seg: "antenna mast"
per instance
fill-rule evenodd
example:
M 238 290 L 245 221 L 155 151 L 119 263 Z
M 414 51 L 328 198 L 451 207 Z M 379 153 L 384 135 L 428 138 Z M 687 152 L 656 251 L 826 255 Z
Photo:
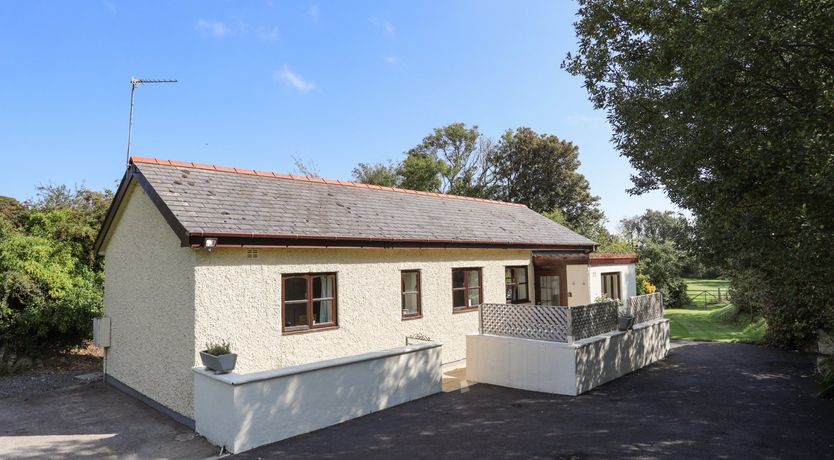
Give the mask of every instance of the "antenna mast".
M 136 89 L 143 84 L 162 83 L 176 83 L 178 80 L 158 80 L 140 79 L 132 76 L 131 81 L 132 90 L 131 91 L 130 105 L 129 126 L 126 164 L 129 164 L 131 154 L 132 132 L 132 126 L 134 103 L 134 94 Z

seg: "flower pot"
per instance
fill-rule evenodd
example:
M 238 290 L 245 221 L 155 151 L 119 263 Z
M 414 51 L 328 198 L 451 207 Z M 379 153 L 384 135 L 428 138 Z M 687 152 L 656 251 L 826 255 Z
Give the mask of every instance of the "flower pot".
M 629 315 L 623 316 L 618 316 L 618 331 L 626 331 L 632 329 L 634 321 L 634 317 Z
M 233 353 L 217 356 L 201 351 L 200 354 L 203 365 L 208 369 L 216 372 L 217 373 L 227 373 L 233 370 L 236 364 L 237 354 Z

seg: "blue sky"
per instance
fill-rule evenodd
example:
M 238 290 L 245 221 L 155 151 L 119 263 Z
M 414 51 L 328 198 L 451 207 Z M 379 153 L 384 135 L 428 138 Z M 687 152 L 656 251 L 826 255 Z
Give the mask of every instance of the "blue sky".
M 293 2 L 265 1 L 119 2 L 113 0 L 79 2 L 47 1 L 6 3 L 0 25 L 0 194 L 22 199 L 32 197 L 38 184 L 49 183 L 115 188 L 124 168 L 131 77 L 179 79 L 177 84 L 139 87 L 136 97 L 133 155 L 287 172 L 293 171 L 292 155 L 316 163 L 323 178 L 348 179 L 356 163 L 398 159 L 435 127 L 458 121 L 479 126 L 482 132 L 495 138 L 508 128 L 526 126 L 575 142 L 579 147 L 582 167 L 613 228 L 622 217 L 641 213 L 644 209 L 675 209 L 660 191 L 634 198 L 626 193 L 633 170 L 609 142 L 611 131 L 603 113 L 593 110 L 580 81 L 559 68 L 564 55 L 575 48 L 574 3 L 546 1 L 502 2 Z

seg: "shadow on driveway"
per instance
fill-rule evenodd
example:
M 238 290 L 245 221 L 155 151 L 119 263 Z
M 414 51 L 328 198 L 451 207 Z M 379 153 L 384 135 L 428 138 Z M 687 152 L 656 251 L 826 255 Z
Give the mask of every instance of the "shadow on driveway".
M 34 395 L 0 399 L 0 458 L 140 458 L 202 458 L 218 454 L 218 450 L 192 431 L 134 399 L 102 383 L 85 384 Z
M 243 453 L 238 458 L 303 457 L 346 458 L 582 458 L 595 457 L 822 458 L 834 455 L 834 403 L 815 399 L 817 388 L 813 375 L 813 356 L 748 345 L 713 343 L 692 343 L 674 348 L 664 360 L 577 397 L 559 396 L 478 384 L 464 392 L 442 393 L 331 427 Z

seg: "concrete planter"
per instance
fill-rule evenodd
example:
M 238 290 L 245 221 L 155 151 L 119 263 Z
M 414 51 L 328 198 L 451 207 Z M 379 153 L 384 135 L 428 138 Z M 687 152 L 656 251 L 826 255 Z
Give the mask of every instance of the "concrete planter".
M 634 322 L 634 317 L 630 315 L 623 315 L 618 317 L 618 330 L 623 331 L 632 330 Z
M 227 373 L 233 370 L 236 364 L 237 354 L 232 353 L 218 356 L 212 355 L 201 350 L 200 354 L 202 363 L 206 368 L 214 371 L 217 373 Z

